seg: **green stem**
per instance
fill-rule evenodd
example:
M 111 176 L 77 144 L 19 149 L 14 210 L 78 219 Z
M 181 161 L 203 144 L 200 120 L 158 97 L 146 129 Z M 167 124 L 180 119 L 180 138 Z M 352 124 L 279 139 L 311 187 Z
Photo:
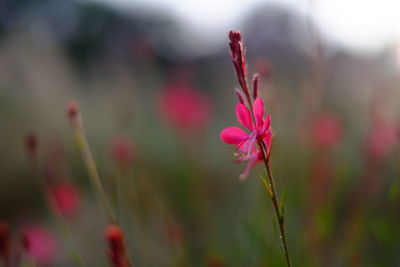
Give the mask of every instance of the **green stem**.
M 280 235 L 280 239 L 283 250 L 283 252 L 287 266 L 289 267 L 291 266 L 286 239 L 285 229 L 284 222 L 284 216 L 281 212 L 279 208 L 279 204 L 277 198 L 275 182 L 270 165 L 269 156 L 267 153 L 268 150 L 262 138 L 258 138 L 258 145 L 261 151 L 262 157 L 268 176 L 270 185 L 269 184 L 270 190 L 270 194 L 274 209 L 277 220 L 279 225 Z M 246 93 L 246 97 L 250 108 L 250 112 L 253 124 L 256 125 L 255 117 L 253 111 L 253 103 L 248 90 L 247 84 L 246 83 L 247 94 L 246 90 L 242 90 Z
M 94 160 L 89 146 L 87 140 L 84 130 L 80 123 L 73 123 L 74 129 L 75 140 L 79 150 L 80 150 L 82 157 L 88 173 L 89 179 L 96 193 L 101 205 L 106 212 L 111 222 L 115 223 L 116 219 L 113 211 L 107 197 L 104 189 L 101 183 L 98 172 L 97 167 Z
M 273 176 L 271 168 L 269 159 L 265 154 L 266 148 L 265 143 L 261 140 L 258 141 L 262 154 L 263 160 L 269 180 L 269 184 L 271 191 L 271 198 L 277 220 L 279 225 L 280 237 L 281 245 L 282 243 L 283 252 L 287 266 L 290 267 L 291 265 L 286 238 L 284 222 L 284 214 L 282 214 L 280 210 L 275 187 L 275 180 Z
M 89 179 L 96 193 L 101 206 L 103 207 L 107 214 L 110 222 L 118 225 L 116 217 L 113 211 L 104 189 L 101 182 L 98 171 L 89 146 L 84 129 L 82 125 L 82 121 L 79 115 L 75 120 L 71 121 L 74 132 L 75 140 L 79 150 L 80 150 L 85 165 L 88 173 Z M 128 266 L 133 267 L 133 264 L 129 254 L 125 253 L 128 262 Z

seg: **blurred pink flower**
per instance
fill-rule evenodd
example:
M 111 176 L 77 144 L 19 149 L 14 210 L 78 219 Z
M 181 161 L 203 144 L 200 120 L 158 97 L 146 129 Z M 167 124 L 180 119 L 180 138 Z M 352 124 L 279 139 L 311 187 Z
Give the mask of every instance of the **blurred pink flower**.
M 258 146 L 258 139 L 262 138 L 268 149 L 268 151 L 272 140 L 272 133 L 270 127 L 270 123 L 271 119 L 269 113 L 264 117 L 265 112 L 264 109 L 264 103 L 261 98 L 257 98 L 254 102 L 253 110 L 255 121 L 255 123 L 253 122 L 250 111 L 244 104 L 236 104 L 236 114 L 239 122 L 251 132 L 248 133 L 238 127 L 230 127 L 226 128 L 219 134 L 222 141 L 228 144 L 232 144 L 236 146 L 237 153 L 235 153 L 237 162 L 248 162 L 244 172 L 240 176 L 241 179 L 245 179 L 248 175 L 252 167 L 258 162 L 262 160 L 261 152 Z
M 70 182 L 58 182 L 60 183 L 50 185 L 49 188 L 50 199 L 51 199 L 58 212 L 59 212 L 65 216 L 70 216 L 75 214 L 78 212 L 80 205 L 80 195 L 78 190 L 76 186 Z
M 133 149 L 133 145 L 129 139 L 125 137 L 119 136 L 120 137 L 115 137 L 111 140 L 110 145 L 110 154 L 115 163 L 121 167 L 126 167 L 130 165 L 131 164 L 134 157 Z
M 39 226 L 30 226 L 23 231 L 23 235 L 22 240 L 25 251 L 32 259 L 41 264 L 49 264 L 55 261 L 57 254 L 57 243 L 55 238 L 51 232 L 44 228 Z
M 397 133 L 397 129 L 396 125 L 388 122 L 381 119 L 377 119 L 372 126 L 368 133 L 366 140 L 366 148 L 368 152 L 369 156 L 370 156 L 374 159 L 380 159 L 384 157 L 389 154 L 393 147 L 398 141 Z
M 162 92 L 160 100 L 160 108 L 162 117 L 170 123 L 181 130 L 187 130 L 191 131 L 200 130 L 207 126 L 211 116 L 212 109 L 210 100 L 203 94 L 189 85 L 188 83 L 178 82 L 168 87 Z
M 332 147 L 336 145 L 341 141 L 343 129 L 342 124 L 339 118 L 335 114 L 329 113 L 325 113 L 318 116 L 312 125 L 312 142 L 316 147 L 325 148 Z

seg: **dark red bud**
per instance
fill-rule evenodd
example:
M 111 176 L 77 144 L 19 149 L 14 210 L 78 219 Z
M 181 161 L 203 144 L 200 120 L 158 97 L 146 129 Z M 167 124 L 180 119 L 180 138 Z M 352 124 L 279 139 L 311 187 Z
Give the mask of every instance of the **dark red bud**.
M 79 111 L 79 107 L 77 103 L 72 101 L 67 104 L 66 109 L 67 115 L 71 122 L 75 122 L 78 116 Z
M 253 93 L 253 99 L 256 99 L 258 97 L 259 85 L 259 74 L 257 73 L 255 73 L 253 77 L 252 83 Z
M 239 103 L 241 104 L 245 104 L 244 97 L 242 94 L 239 89 L 235 89 L 235 92 Z
M 33 133 L 28 133 L 25 138 L 25 148 L 29 157 L 34 158 L 36 157 L 37 153 L 38 140 L 37 136 Z
M 129 266 L 126 256 L 125 251 L 125 246 L 124 242 L 123 233 L 119 226 L 115 225 L 110 225 L 106 228 L 105 233 L 105 234 L 108 244 L 108 253 L 109 259 L 111 263 L 114 267 L 125 267 Z
M 247 73 L 245 61 L 245 55 L 244 57 L 245 52 L 243 47 L 241 33 L 237 31 L 230 31 L 229 34 L 229 38 L 230 40 L 229 45 L 232 59 L 233 63 L 239 83 L 242 88 L 243 92 L 249 97 L 249 92 L 247 87 L 246 78 Z

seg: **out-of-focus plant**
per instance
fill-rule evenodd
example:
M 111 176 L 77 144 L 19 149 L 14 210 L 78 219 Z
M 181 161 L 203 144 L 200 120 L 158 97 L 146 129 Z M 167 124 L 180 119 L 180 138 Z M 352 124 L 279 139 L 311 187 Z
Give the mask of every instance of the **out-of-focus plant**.
M 124 239 L 122 230 L 118 224 L 117 219 L 102 184 L 97 168 L 87 141 L 80 114 L 78 105 L 74 102 L 70 102 L 67 106 L 67 115 L 74 132 L 75 141 L 82 155 L 83 160 L 88 172 L 88 175 L 91 182 L 92 186 L 98 197 L 101 205 L 107 213 L 109 224 L 104 232 L 109 245 L 109 259 L 111 264 L 115 267 L 124 267 L 133 266 L 129 256 L 126 252 Z M 121 151 L 118 151 L 118 156 L 127 156 L 126 151 L 123 151 L 121 155 Z

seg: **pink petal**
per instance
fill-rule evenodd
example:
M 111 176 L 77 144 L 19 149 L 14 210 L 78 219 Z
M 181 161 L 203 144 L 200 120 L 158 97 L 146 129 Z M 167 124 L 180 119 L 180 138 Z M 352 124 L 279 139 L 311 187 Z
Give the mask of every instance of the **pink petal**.
M 267 116 L 266 116 L 261 128 L 259 126 L 258 133 L 258 134 L 262 136 L 265 132 L 269 130 L 270 127 L 271 117 L 268 113 Z
M 237 127 L 228 127 L 221 131 L 220 136 L 221 140 L 224 142 L 228 144 L 238 144 L 247 138 L 248 138 L 248 134 L 243 130 Z
M 47 265 L 54 262 L 56 258 L 57 254 L 57 242 L 54 235 L 46 229 L 39 226 L 31 226 L 23 232 L 23 241 L 24 247 L 26 251 L 33 259 L 39 263 L 38 265 L 42 266 Z
M 257 155 L 253 155 L 248 161 L 246 167 L 244 171 L 239 177 L 241 180 L 245 180 L 248 176 L 251 170 L 256 164 L 258 162 L 258 158 Z
M 271 118 L 270 114 L 267 114 L 265 118 L 264 124 L 267 130 L 268 129 L 270 128 Z
M 253 108 L 253 112 L 256 119 L 258 126 L 261 123 L 262 119 L 264 116 L 264 104 L 263 100 L 259 97 L 258 96 L 254 102 Z
M 272 132 L 269 130 L 268 130 L 263 137 L 263 141 L 265 144 L 268 150 L 269 150 L 271 145 L 272 139 Z
M 238 120 L 242 125 L 250 130 L 252 130 L 252 121 L 249 109 L 243 104 L 237 104 L 236 107 L 236 113 Z

